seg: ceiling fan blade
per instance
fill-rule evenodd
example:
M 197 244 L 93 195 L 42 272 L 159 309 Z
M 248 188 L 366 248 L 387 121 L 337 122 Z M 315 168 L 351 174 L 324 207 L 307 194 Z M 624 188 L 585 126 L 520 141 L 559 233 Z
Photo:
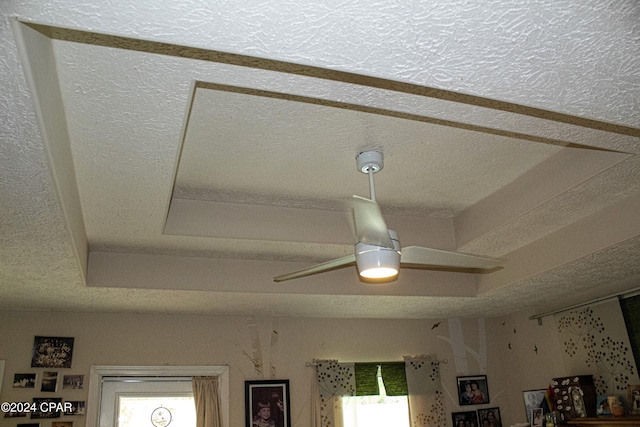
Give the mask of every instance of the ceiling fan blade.
M 349 255 L 344 257 L 333 260 L 290 273 L 278 276 L 273 279 L 276 282 L 280 282 L 325 272 L 344 267 L 351 265 L 355 265 L 356 259 L 355 255 Z
M 500 265 L 501 261 L 496 259 L 488 258 L 465 254 L 415 246 L 402 248 L 401 259 L 401 267 L 406 268 L 428 269 L 472 273 L 483 273 L 492 272 L 502 268 Z
M 354 195 L 352 199 L 352 204 L 354 215 L 357 241 L 361 243 L 389 248 L 394 248 L 393 243 L 390 237 L 388 229 L 378 205 L 375 201 Z

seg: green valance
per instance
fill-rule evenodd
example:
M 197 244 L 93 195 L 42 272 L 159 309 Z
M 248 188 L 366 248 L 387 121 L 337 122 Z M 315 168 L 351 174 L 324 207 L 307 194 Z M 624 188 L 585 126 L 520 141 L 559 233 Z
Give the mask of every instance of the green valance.
M 407 382 L 404 362 L 392 362 L 388 363 L 355 363 L 354 368 L 355 372 L 356 396 L 361 396 L 380 395 L 377 376 L 379 367 L 385 389 L 388 396 L 400 396 L 408 394 Z
M 356 392 L 356 396 L 360 396 L 379 395 L 379 389 L 378 385 L 377 374 L 379 363 L 356 363 L 354 367 L 355 372 Z
M 392 363 L 381 363 L 381 374 L 387 396 L 399 396 L 408 395 L 408 391 L 406 374 L 404 362 L 396 362 Z

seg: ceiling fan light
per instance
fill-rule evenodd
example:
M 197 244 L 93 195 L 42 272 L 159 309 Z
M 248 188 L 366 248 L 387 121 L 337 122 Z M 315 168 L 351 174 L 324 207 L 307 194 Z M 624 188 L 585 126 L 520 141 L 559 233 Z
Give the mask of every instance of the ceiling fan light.
M 395 277 L 398 273 L 400 264 L 400 257 L 399 244 L 395 241 L 393 243 L 398 247 L 394 249 L 359 243 L 356 246 L 356 262 L 360 276 L 369 279 L 382 279 Z
M 360 276 L 370 279 L 382 279 L 394 277 L 398 274 L 398 270 L 393 268 L 383 267 L 376 267 L 368 269 L 359 272 Z

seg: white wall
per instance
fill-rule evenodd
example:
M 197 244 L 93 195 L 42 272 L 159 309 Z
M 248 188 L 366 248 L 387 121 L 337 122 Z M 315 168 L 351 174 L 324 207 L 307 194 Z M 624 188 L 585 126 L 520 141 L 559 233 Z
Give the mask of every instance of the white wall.
M 527 318 L 531 313 L 493 319 L 449 319 L 432 329 L 439 320 L 394 320 L 222 317 L 216 316 L 25 312 L 0 312 L 0 360 L 7 360 L 0 401 L 22 401 L 48 394 L 39 392 L 39 383 L 35 390 L 13 389 L 12 382 L 14 373 L 37 372 L 40 380 L 42 369 L 29 367 L 34 335 L 75 337 L 72 369 L 59 370 L 61 374 L 84 374 L 87 382 L 91 365 L 230 365 L 231 426 L 244 426 L 244 380 L 267 378 L 290 379 L 292 422 L 295 427 L 309 427 L 311 369 L 304 365 L 316 358 L 338 359 L 342 361 L 400 361 L 404 355 L 435 354 L 447 363 L 440 365 L 447 413 L 457 410 L 456 375 L 487 374 L 491 401 L 488 405 L 461 408 L 467 410 L 498 406 L 501 411 L 505 425 L 525 421 L 521 390 L 546 388 L 550 378 L 562 375 L 560 350 L 551 320 L 540 326 Z M 58 393 L 48 395 L 70 400 L 87 400 L 87 390 L 63 390 L 59 388 Z M 251 360 L 255 354 L 261 356 L 264 368 L 262 375 L 257 372 Z M 84 426 L 85 417 L 66 417 L 77 427 Z M 1 425 L 14 426 L 19 422 L 27 422 L 23 419 L 0 420 Z M 454 352 L 453 348 L 464 348 L 464 352 Z

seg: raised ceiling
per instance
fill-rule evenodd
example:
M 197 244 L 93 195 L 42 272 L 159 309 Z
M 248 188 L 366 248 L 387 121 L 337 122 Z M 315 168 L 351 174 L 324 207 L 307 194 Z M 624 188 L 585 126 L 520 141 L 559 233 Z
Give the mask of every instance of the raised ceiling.
M 540 312 L 638 288 L 640 275 L 640 143 L 640 6 L 635 1 L 560 5 L 552 1 L 526 5 L 511 0 L 473 6 L 463 1 L 396 4 L 357 2 L 330 7 L 312 2 L 275 2 L 200 7 L 190 1 L 163 5 L 150 2 L 94 5 L 68 0 L 44 7 L 38 2 L 6 1 L 2 11 L 3 76 L 2 223 L 0 310 L 125 311 L 246 315 L 412 318 L 501 315 L 523 309 Z M 349 224 L 348 201 L 353 194 L 368 196 L 368 177 L 356 170 L 355 155 L 371 148 L 385 153 L 385 168 L 375 176 L 377 201 L 403 243 L 501 258 L 505 269 L 486 275 L 404 270 L 396 282 L 374 286 L 359 281 L 354 267 L 283 283 L 273 283 L 273 276 L 352 253 L 354 240 Z

